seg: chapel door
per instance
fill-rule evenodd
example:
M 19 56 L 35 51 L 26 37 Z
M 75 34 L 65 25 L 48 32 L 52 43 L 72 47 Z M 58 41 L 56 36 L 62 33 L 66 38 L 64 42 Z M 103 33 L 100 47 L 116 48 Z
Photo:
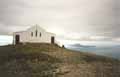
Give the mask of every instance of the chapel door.
M 52 35 L 51 39 L 51 43 L 54 44 L 55 43 L 55 39 Z
M 19 44 L 20 42 L 20 37 L 21 36 L 17 35 L 15 37 L 15 44 Z

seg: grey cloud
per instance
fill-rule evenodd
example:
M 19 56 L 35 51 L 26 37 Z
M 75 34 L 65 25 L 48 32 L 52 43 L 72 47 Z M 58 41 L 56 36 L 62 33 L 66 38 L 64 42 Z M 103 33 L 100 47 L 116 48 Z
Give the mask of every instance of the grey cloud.
M 17 29 L 18 31 L 17 27 L 20 26 L 22 30 L 25 26 L 36 24 L 40 24 L 42 27 L 47 29 L 48 30 L 52 27 L 53 27 L 57 30 L 56 31 L 60 29 L 64 30 L 66 34 L 69 33 L 75 32 L 81 35 L 81 33 L 86 33 L 90 36 L 105 36 L 110 37 L 108 40 L 114 38 L 120 37 L 120 32 L 119 34 L 120 28 L 120 1 L 118 0 L 91 0 L 93 1 L 87 0 L 39 0 L 35 1 L 25 0 L 1 0 L 0 3 L 0 23 L 4 25 L 0 25 L 0 34 L 6 34 L 7 32 L 15 30 L 15 29 L 12 29 L 12 28 L 16 27 L 16 31 Z M 6 26 L 10 27 L 7 29 L 4 27 Z M 66 36 L 65 34 L 64 36 Z M 106 40 L 108 39 L 104 39 Z

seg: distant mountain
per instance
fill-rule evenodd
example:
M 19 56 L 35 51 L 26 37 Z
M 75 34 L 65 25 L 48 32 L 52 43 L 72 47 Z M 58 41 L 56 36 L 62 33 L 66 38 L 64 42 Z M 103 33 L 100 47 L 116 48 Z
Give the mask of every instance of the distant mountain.
M 75 44 L 68 45 L 71 47 L 78 47 L 76 48 L 81 47 L 88 47 L 86 48 L 91 47 L 95 47 L 97 46 L 87 45 L 82 45 L 77 43 Z

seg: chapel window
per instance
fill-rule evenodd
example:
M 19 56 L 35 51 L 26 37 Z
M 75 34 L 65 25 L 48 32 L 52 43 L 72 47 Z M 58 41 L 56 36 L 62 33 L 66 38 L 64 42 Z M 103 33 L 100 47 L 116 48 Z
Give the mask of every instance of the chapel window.
M 40 31 L 40 38 L 42 36 Z
M 37 31 L 38 33 L 37 29 L 35 34 L 36 36 L 37 38 Z
M 31 36 L 33 37 L 33 32 L 31 32 Z

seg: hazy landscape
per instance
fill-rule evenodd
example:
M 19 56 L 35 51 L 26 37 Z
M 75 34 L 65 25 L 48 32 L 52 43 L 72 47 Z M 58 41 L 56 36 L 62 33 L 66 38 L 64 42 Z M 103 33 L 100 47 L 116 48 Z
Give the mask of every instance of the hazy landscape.
M 101 55 L 109 57 L 115 58 L 120 60 L 120 45 L 114 46 L 100 46 L 102 47 L 98 46 L 86 45 L 75 44 L 71 44 L 73 45 L 66 45 L 67 48 L 73 50 L 85 52 L 93 53 L 99 55 Z

